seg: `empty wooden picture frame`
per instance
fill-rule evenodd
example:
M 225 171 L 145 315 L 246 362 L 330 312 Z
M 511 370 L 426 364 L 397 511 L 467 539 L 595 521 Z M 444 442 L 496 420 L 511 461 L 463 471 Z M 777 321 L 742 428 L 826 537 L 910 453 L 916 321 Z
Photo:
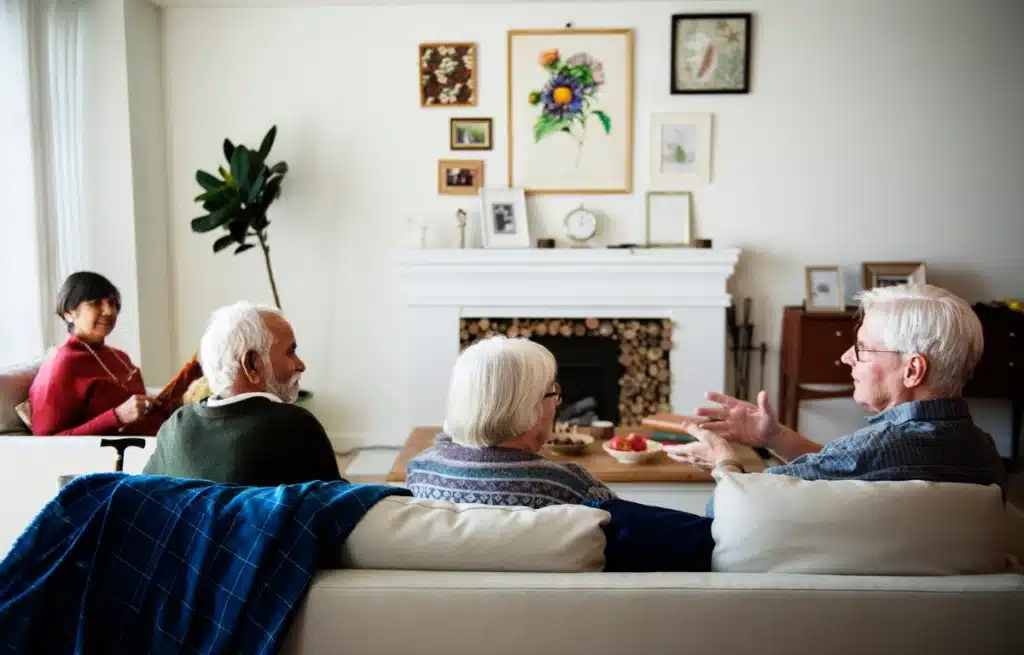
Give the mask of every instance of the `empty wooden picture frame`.
M 648 191 L 645 197 L 645 246 L 650 247 L 686 247 L 691 245 L 692 203 L 692 195 L 688 192 Z

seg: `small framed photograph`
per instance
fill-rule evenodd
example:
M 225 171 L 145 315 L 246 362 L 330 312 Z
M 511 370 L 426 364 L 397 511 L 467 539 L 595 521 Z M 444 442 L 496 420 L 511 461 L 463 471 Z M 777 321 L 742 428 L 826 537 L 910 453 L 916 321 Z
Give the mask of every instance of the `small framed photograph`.
M 484 169 L 484 162 L 480 160 L 439 160 L 438 165 L 438 193 L 444 195 L 476 195 L 483 185 Z
M 481 209 L 481 230 L 483 246 L 487 248 L 528 248 L 531 244 L 524 190 L 520 188 L 485 188 L 480 191 Z
M 456 118 L 452 117 L 450 121 L 450 149 L 455 150 L 492 150 L 492 118 Z
M 671 94 L 749 94 L 751 47 L 751 13 L 709 13 L 704 14 L 677 14 L 672 16 L 671 65 Z
M 839 312 L 844 311 L 846 306 L 842 280 L 842 274 L 839 266 L 805 266 L 805 312 Z
M 443 108 L 470 107 L 477 105 L 476 79 L 477 66 L 476 61 L 477 48 L 475 43 L 421 43 L 418 48 L 419 60 L 420 98 L 421 107 L 428 108 L 439 107 Z
M 691 245 L 692 196 L 689 192 L 650 191 L 645 196 L 645 246 L 650 247 L 687 247 Z
M 921 262 L 863 262 L 862 267 L 862 285 L 864 289 L 894 286 L 904 284 L 913 284 L 920 285 L 926 283 L 926 273 L 925 264 Z
M 651 116 L 651 147 L 650 180 L 651 188 L 661 190 L 690 189 L 711 182 L 712 113 L 659 113 Z

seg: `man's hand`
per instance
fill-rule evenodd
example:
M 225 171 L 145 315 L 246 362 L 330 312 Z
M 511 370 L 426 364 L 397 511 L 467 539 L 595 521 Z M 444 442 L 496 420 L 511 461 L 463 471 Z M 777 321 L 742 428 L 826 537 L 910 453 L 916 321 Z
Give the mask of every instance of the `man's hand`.
M 753 447 L 768 446 L 779 430 L 777 415 L 768 402 L 766 391 L 760 391 L 757 405 L 723 394 L 711 392 L 707 394 L 707 399 L 722 406 L 701 408 L 696 409 L 697 415 L 717 420 L 701 422 L 698 427 L 728 441 L 741 443 Z

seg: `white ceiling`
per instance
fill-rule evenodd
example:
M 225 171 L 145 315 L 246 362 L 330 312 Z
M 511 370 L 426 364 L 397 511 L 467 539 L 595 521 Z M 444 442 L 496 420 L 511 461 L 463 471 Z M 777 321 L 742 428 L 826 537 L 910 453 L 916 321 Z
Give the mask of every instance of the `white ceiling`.
M 283 8 L 329 6 L 387 6 L 422 5 L 537 3 L 545 0 L 150 0 L 154 5 L 170 8 L 240 8 L 273 7 Z M 650 2 L 651 0 L 560 0 L 564 2 Z M 652 0 L 657 1 L 671 2 L 671 0 Z

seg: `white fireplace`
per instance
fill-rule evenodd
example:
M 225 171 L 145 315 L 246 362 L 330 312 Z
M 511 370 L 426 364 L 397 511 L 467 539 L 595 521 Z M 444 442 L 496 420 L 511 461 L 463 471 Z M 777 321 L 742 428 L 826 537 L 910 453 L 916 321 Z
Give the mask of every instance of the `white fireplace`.
M 406 314 L 407 402 L 406 427 L 442 424 L 449 376 L 460 347 L 459 318 L 496 317 L 541 318 L 669 318 L 674 324 L 670 357 L 671 386 L 670 399 L 673 412 L 690 413 L 703 401 L 705 390 L 725 390 L 726 357 L 725 312 L 731 301 L 726 284 L 734 269 L 741 251 L 732 249 L 532 249 L 516 250 L 405 250 L 399 261 Z

